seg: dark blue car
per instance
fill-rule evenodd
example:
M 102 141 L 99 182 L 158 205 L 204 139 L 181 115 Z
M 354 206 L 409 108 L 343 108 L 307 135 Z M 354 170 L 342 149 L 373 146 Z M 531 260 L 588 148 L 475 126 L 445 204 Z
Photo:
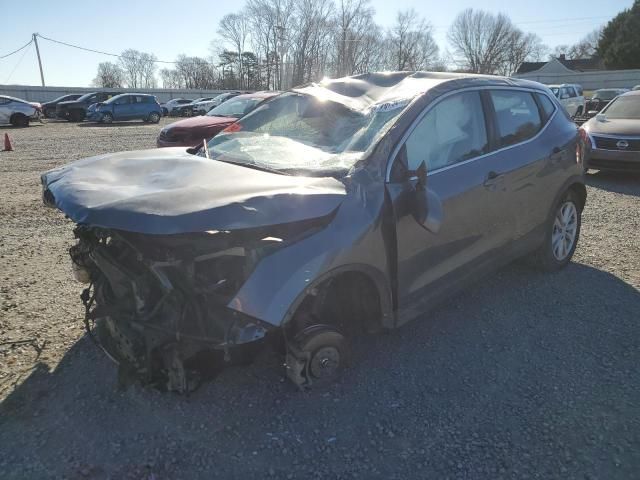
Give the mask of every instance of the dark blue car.
M 105 102 L 98 104 L 88 112 L 88 120 L 106 123 L 112 123 L 113 121 L 132 120 L 137 119 L 153 123 L 158 123 L 162 115 L 162 109 L 155 96 L 144 94 L 121 94 L 111 98 Z

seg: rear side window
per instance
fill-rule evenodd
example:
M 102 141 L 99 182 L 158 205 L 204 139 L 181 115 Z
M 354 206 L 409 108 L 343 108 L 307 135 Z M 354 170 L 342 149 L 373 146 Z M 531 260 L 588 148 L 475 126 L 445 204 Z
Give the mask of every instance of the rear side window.
M 522 91 L 512 90 L 498 90 L 490 92 L 490 97 L 492 101 L 496 116 L 499 141 L 499 146 L 504 147 L 516 144 L 527 140 L 535 136 L 542 126 L 542 123 L 537 105 L 531 93 Z
M 552 116 L 555 110 L 555 107 L 552 101 L 549 99 L 547 95 L 541 94 L 536 94 L 538 98 L 544 117 L 544 124 Z
M 405 144 L 408 164 L 410 170 L 414 170 L 424 161 L 431 172 L 481 155 L 488 152 L 488 139 L 485 124 L 484 113 L 479 93 L 472 91 L 452 95 L 437 103 L 424 117 L 412 132 Z

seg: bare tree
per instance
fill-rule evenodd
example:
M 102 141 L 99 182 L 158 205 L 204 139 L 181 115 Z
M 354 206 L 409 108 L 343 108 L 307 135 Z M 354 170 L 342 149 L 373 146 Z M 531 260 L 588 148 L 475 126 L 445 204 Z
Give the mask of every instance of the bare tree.
M 569 48 L 567 53 L 567 57 L 572 59 L 591 58 L 596 54 L 597 48 L 602 32 L 602 27 L 589 33 L 577 43 Z
M 104 88 L 119 88 L 123 86 L 123 72 L 117 64 L 110 62 L 103 62 L 98 65 L 97 74 L 92 83 L 93 86 Z
M 293 85 L 320 79 L 326 71 L 330 48 L 330 37 L 326 35 L 330 28 L 330 23 L 334 5 L 330 0 L 296 0 L 294 13 L 296 20 L 293 24 L 290 36 L 290 49 L 292 54 L 291 81 Z
M 206 59 L 199 57 L 188 57 L 184 55 L 179 55 L 176 61 L 176 65 L 175 69 L 182 85 L 186 88 L 193 89 L 201 89 L 216 88 L 218 83 L 217 71 L 211 62 Z
M 234 47 L 237 54 L 239 85 L 241 89 L 246 85 L 245 78 L 245 72 L 242 55 L 244 51 L 249 29 L 249 24 L 246 13 L 239 14 L 226 14 L 221 20 L 219 26 L 218 33 L 224 40 L 228 42 Z
M 542 42 L 541 38 L 535 34 L 531 33 L 526 34 L 518 29 L 514 28 L 509 38 L 509 48 L 507 48 L 502 62 L 497 68 L 497 72 L 502 75 L 509 76 L 516 72 L 519 67 L 523 62 L 528 61 L 534 62 L 539 61 L 544 57 L 547 48 Z
M 124 50 L 119 59 L 119 65 L 123 72 L 124 81 L 128 88 L 154 88 L 156 85 L 155 77 L 156 63 L 157 58 L 154 55 L 132 49 Z
M 400 70 L 424 70 L 437 61 L 438 47 L 432 35 L 432 28 L 425 20 L 420 18 L 415 10 L 411 9 L 397 13 L 395 25 L 388 32 L 387 39 L 389 58 L 387 63 L 389 68 Z
M 513 32 L 515 28 L 509 18 L 503 14 L 494 15 L 480 10 L 474 10 L 470 8 L 463 11 L 456 17 L 448 33 L 448 38 L 462 67 L 471 72 L 485 74 L 493 74 L 499 71 L 508 54 L 513 42 Z
M 251 39 L 265 64 L 266 72 L 266 83 L 269 88 L 281 89 L 284 85 L 283 64 L 288 53 L 294 10 L 294 0 L 247 0 L 247 10 L 252 30 Z
M 367 72 L 380 66 L 383 49 L 381 28 L 375 22 L 373 16 L 375 12 L 369 4 L 370 0 L 340 0 L 336 10 L 334 25 L 334 53 L 333 66 L 335 76 L 341 76 Z
M 159 73 L 163 88 L 167 88 L 174 89 L 184 88 L 184 84 L 181 76 L 177 70 L 164 68 Z

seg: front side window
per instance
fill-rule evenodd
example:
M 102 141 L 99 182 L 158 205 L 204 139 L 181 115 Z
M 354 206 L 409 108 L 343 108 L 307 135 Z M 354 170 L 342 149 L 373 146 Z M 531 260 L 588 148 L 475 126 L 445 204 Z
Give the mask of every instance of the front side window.
M 511 90 L 492 90 L 490 95 L 495 111 L 500 147 L 504 147 L 516 144 L 529 139 L 536 135 L 542 126 L 540 115 L 537 105 L 531 93 L 523 91 Z
M 407 165 L 410 170 L 416 170 L 421 163 L 425 160 L 428 171 L 432 171 L 476 157 L 488 152 L 488 141 L 481 99 L 478 92 L 465 92 L 452 95 L 444 99 L 431 108 L 412 132 L 406 142 Z
M 341 176 L 345 174 L 384 134 L 409 103 L 409 99 L 382 103 L 363 110 L 353 110 L 341 103 L 298 92 L 290 92 L 281 95 L 263 104 L 209 141 L 208 148 L 211 158 L 292 174 L 323 175 Z
M 117 105 L 123 105 L 128 104 L 130 100 L 130 96 L 124 96 L 120 97 L 112 97 L 112 99 L 105 103 L 113 103 Z

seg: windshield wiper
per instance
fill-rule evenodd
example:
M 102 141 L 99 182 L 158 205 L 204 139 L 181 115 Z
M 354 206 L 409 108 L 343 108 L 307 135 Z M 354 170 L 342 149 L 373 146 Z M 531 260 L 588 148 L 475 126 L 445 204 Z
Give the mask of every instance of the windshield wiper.
M 240 166 L 254 169 L 276 174 L 283 175 L 291 175 L 283 171 L 255 164 L 239 162 L 234 161 L 226 159 L 217 158 L 215 160 Z

